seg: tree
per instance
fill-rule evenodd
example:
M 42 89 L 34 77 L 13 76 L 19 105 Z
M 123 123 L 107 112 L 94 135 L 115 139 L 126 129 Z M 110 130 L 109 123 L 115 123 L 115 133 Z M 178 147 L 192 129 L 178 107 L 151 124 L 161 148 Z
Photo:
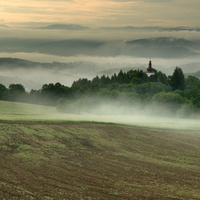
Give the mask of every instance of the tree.
M 196 109 L 200 110 L 200 96 L 198 96 L 192 99 L 192 103 L 195 107 Z
M 84 86 L 89 87 L 91 85 L 91 81 L 85 78 L 81 79 L 77 80 L 79 81 L 74 81 L 72 85 L 73 90 L 74 89 L 84 87 Z
M 63 85 L 58 82 L 54 84 L 52 83 L 48 84 L 44 84 L 42 87 L 41 92 L 41 97 L 44 98 L 42 99 L 47 101 L 45 102 L 49 105 L 55 105 L 57 100 L 60 98 L 67 96 L 68 96 L 69 92 L 70 92 L 68 87 Z
M 185 103 L 185 102 L 184 98 L 180 95 L 173 92 L 162 92 L 155 94 L 152 99 L 154 104 L 154 109 L 158 112 L 168 114 L 176 114 L 176 113 Z
M 172 89 L 170 87 L 166 85 L 161 83 L 150 82 L 148 83 L 144 83 L 136 86 L 136 92 L 141 95 L 143 95 L 147 97 L 151 97 L 157 93 L 162 92 L 168 92 Z
M 186 89 L 189 90 L 196 88 L 199 88 L 200 85 L 200 81 L 197 77 L 193 76 L 188 76 L 186 79 Z
M 23 85 L 19 84 L 10 84 L 7 92 L 7 99 L 13 101 L 26 101 L 27 96 L 26 96 L 27 94 Z
M 184 99 L 181 97 L 182 96 L 173 92 L 161 92 L 156 94 L 155 94 L 153 98 L 153 102 L 154 101 L 158 103 L 173 105 L 180 105 L 184 103 Z
M 176 69 L 174 71 L 172 76 L 171 77 L 170 84 L 172 88 L 173 91 L 178 90 L 176 89 L 183 90 L 185 89 L 185 78 L 183 72 L 181 68 L 176 67 Z
M 158 82 L 168 85 L 170 85 L 168 83 L 168 79 L 165 73 L 164 75 L 163 73 L 159 71 L 157 74 L 158 80 Z
M 5 98 L 5 94 L 7 90 L 7 88 L 2 84 L 0 84 L 0 100 L 6 99 Z
M 188 76 L 186 79 L 186 85 L 185 92 L 188 99 L 191 99 L 196 97 L 198 93 L 199 95 L 200 91 L 200 81 L 197 77 L 193 76 Z

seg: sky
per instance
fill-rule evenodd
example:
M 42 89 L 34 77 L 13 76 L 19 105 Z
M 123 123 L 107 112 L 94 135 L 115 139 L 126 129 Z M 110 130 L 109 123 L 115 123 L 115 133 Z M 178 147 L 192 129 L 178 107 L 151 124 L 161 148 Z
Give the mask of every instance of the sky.
M 194 27 L 199 26 L 200 12 L 199 13 L 200 4 L 200 0 L 55 0 L 28 0 L 24 1 L 18 0 L 0 0 L 0 25 L 16 26 L 23 25 L 63 23 L 66 24 L 80 24 L 92 27 L 122 26 L 174 26 L 172 27 L 181 26 L 187 26 Z

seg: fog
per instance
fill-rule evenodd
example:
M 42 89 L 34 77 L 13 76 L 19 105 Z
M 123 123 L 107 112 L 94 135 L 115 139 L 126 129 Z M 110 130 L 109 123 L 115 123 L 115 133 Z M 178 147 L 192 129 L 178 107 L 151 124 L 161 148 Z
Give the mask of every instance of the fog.
M 198 27 L 194 28 L 190 27 L 182 27 L 182 29 L 179 27 L 175 28 L 171 27 L 167 28 L 161 27 L 115 27 L 94 28 L 82 29 L 75 30 L 68 28 L 69 29 L 61 28 L 51 28 L 53 29 L 42 27 L 37 27 L 33 26 L 34 27 L 9 27 L 3 28 L 5 27 L 0 27 L 1 32 L 0 33 L 0 38 L 13 38 L 36 39 L 55 40 L 72 39 L 92 39 L 97 40 L 95 39 L 102 40 L 126 40 L 146 38 L 155 37 L 173 37 L 189 39 L 197 40 L 200 39 L 199 32 L 200 29 Z
M 174 58 L 199 57 L 200 49 L 200 42 L 199 30 L 198 28 L 184 27 L 171 28 L 155 27 L 118 27 L 96 28 L 91 28 L 75 30 L 66 25 L 67 29 L 61 27 L 60 29 L 54 28 L 51 29 L 43 27 L 23 28 L 6 28 L 0 27 L 0 40 L 1 44 L 0 49 L 0 53 L 13 53 L 13 57 L 18 53 L 22 55 L 22 53 L 29 53 L 29 60 L 35 60 L 37 55 L 38 62 L 44 62 L 42 55 L 51 55 L 53 57 L 48 59 L 56 61 L 58 57 L 107 57 L 128 56 L 136 58 Z
M 11 52 L 13 53 L 7 52 L 0 52 L 0 57 L 4 58 L 5 57 L 9 57 L 23 59 L 35 62 L 47 63 L 58 62 L 64 63 L 77 62 L 88 62 L 104 64 L 121 64 L 123 65 L 124 63 L 132 65 L 139 64 L 147 65 L 147 63 L 151 57 L 145 57 L 121 56 L 106 56 L 108 57 L 100 56 L 80 56 L 82 55 L 76 56 L 67 56 L 49 55 L 49 54 L 30 52 L 32 53 L 26 52 Z M 195 57 L 175 58 L 161 58 L 157 57 L 153 58 L 154 64 L 164 68 L 168 68 L 174 66 L 178 66 L 194 62 L 199 62 L 200 58 L 200 56 L 193 56 Z
M 56 71 L 58 70 L 54 69 L 34 68 L 33 66 L 33 69 L 26 69 L 22 68 L 12 69 L 14 70 L 6 69 L 0 70 L 0 75 L 1 83 L 5 85 L 6 87 L 13 83 L 17 83 L 22 84 L 25 88 L 27 92 L 30 92 L 32 88 L 33 89 L 41 89 L 44 84 L 55 83 L 59 82 L 67 86 L 71 86 L 72 82 L 74 81 L 84 77 L 90 78 L 92 77 L 88 75 L 86 76 L 82 74 L 73 74 L 68 70 Z
M 191 106 L 187 104 L 181 105 L 173 105 L 169 103 L 164 104 L 159 103 L 153 100 L 149 101 L 143 101 L 139 99 L 135 98 L 130 99 L 122 98 L 116 98 L 112 100 L 109 100 L 105 98 L 97 97 L 85 97 L 72 102 L 68 101 L 57 106 L 58 111 L 61 113 L 61 118 L 69 120 L 82 121 L 91 121 L 116 123 L 146 127 L 157 128 L 173 129 L 182 130 L 196 130 L 200 131 L 200 115 L 193 110 Z
M 84 121 L 95 122 L 114 123 L 128 125 L 132 125 L 134 126 L 150 128 L 167 129 L 178 130 L 185 131 L 190 130 L 197 131 L 198 134 L 200 130 L 200 120 L 198 119 L 193 119 L 181 118 L 175 117 L 177 118 L 171 117 L 163 117 L 147 115 L 117 115 L 104 115 L 90 114 L 82 113 L 80 114 L 67 114 L 59 115 L 59 119 L 67 120 L 72 121 Z
M 34 89 L 40 89 L 43 84 L 54 83 L 59 82 L 64 85 L 71 86 L 73 82 L 81 78 L 86 78 L 91 79 L 98 75 L 111 75 L 121 70 L 125 71 L 137 69 L 146 70 L 149 60 L 152 60 L 154 68 L 167 74 L 172 74 L 175 67 L 177 66 L 181 67 L 185 73 L 195 73 L 200 71 L 200 41 L 199 28 L 185 27 L 169 28 L 157 27 L 121 27 L 91 28 L 81 27 L 77 30 L 70 29 L 70 26 L 65 26 L 58 28 L 54 26 L 40 27 L 0 27 L 0 75 L 1 83 L 7 86 L 12 83 L 20 83 L 24 85 L 27 91 Z M 91 121 L 120 123 L 123 124 L 156 128 L 166 128 L 184 130 L 200 130 L 199 116 L 191 112 L 190 108 L 185 105 L 174 110 L 166 105 L 161 105 L 142 103 L 136 100 L 132 102 L 128 102 L 125 100 L 117 101 L 99 100 L 96 102 L 85 101 L 80 100 L 66 106 L 62 106 L 61 112 L 51 113 L 43 113 L 45 119 L 53 119 L 83 121 Z M 3 60 L 5 57 L 23 59 L 21 60 Z M 30 117 L 38 118 L 37 114 Z
M 185 130 L 183 131 L 192 130 L 197 131 L 198 134 L 200 130 L 200 116 L 194 116 L 187 118 L 188 117 L 183 117 L 178 113 L 173 115 L 172 112 L 170 113 L 166 110 L 160 109 L 160 114 L 154 112 L 153 108 L 148 107 L 148 110 L 143 109 L 145 108 L 130 106 L 129 107 L 125 106 L 120 108 L 113 105 L 103 104 L 105 105 L 97 106 L 92 111 L 88 109 L 88 113 L 86 107 L 84 112 L 79 112 L 78 114 L 79 110 L 74 110 L 74 112 L 77 111 L 77 113 L 64 113 L 57 115 L 56 118 L 61 120 L 74 121 L 83 121 L 96 122 L 113 123 L 143 127 L 150 128 L 166 129 Z M 132 113 L 126 111 L 129 109 L 133 111 Z M 51 116 L 53 118 L 56 116 Z
M 111 72 L 118 72 L 121 68 L 125 70 L 129 67 L 144 69 L 147 65 L 150 57 L 155 68 L 168 74 L 172 73 L 173 70 L 168 71 L 164 69 L 190 63 L 199 62 L 200 56 L 200 42 L 199 27 L 189 27 L 105 27 L 93 28 L 76 25 L 74 29 L 74 25 L 40 25 L 35 24 L 34 26 L 10 27 L 0 27 L 0 57 L 8 57 L 24 59 L 35 62 L 46 63 L 60 62 L 61 63 L 72 63 L 83 62 L 82 66 L 77 68 L 77 66 L 72 64 L 70 68 L 76 68 L 76 70 L 69 70 L 69 65 L 61 70 L 55 63 L 55 70 L 48 69 L 48 66 L 42 69 L 37 67 L 37 64 L 33 64 L 32 69 L 25 70 L 24 66 L 22 70 L 17 66 L 11 70 L 8 65 L 2 70 L 3 63 L 0 63 L 0 75 L 4 80 L 7 76 L 11 80 L 18 80 L 26 84 L 29 89 L 31 84 L 35 88 L 39 88 L 43 83 L 58 82 L 70 86 L 75 79 L 82 78 L 92 78 L 106 70 L 115 69 Z M 27 84 L 28 80 L 33 83 Z M 196 72 L 191 68 L 191 72 Z
M 200 116 L 193 113 L 189 114 L 188 109 L 181 113 L 181 108 L 176 111 L 169 109 L 166 105 L 158 106 L 152 103 L 146 104 L 139 102 L 134 101 L 133 103 L 122 101 L 110 101 L 102 100 L 98 102 L 97 101 L 91 106 L 90 102 L 80 103 L 79 104 L 75 103 L 69 107 L 65 106 L 61 109 L 66 109 L 65 112 L 57 111 L 54 107 L 38 106 L 32 106 L 28 104 L 15 104 L 16 108 L 12 106 L 12 110 L 7 113 L 9 109 L 6 109 L 4 113 L 2 110 L 0 111 L 1 119 L 7 119 L 11 120 L 15 119 L 20 120 L 34 120 L 38 121 L 45 120 L 56 122 L 56 121 L 89 122 L 112 123 L 124 125 L 129 125 L 139 127 L 173 130 L 178 130 L 188 134 L 190 130 L 200 134 Z
M 0 75 L 1 83 L 7 86 L 12 83 L 19 83 L 25 86 L 26 90 L 29 91 L 32 89 L 41 89 L 42 85 L 51 83 L 55 83 L 59 82 L 64 85 L 71 87 L 72 83 L 80 78 L 87 78 L 91 80 L 96 76 L 108 75 L 109 76 L 113 75 L 114 73 L 118 73 L 121 69 L 125 72 L 131 70 L 146 70 L 148 63 L 150 58 L 146 58 L 126 56 L 108 57 L 86 56 L 73 56 L 69 57 L 59 56 L 54 56 L 46 54 L 34 53 L 0 53 L 0 69 Z M 162 72 L 168 75 L 172 74 L 176 66 L 182 67 L 184 73 L 187 75 L 187 73 L 194 73 L 200 71 L 200 67 L 199 58 L 188 58 L 177 58 L 173 59 L 157 58 L 152 58 L 153 67 L 157 70 Z M 26 60 L 17 60 L 7 59 L 7 62 L 3 61 L 3 57 L 12 57 L 17 58 L 24 59 Z M 37 62 L 41 60 L 41 63 Z M 28 61 L 33 61 L 31 63 Z

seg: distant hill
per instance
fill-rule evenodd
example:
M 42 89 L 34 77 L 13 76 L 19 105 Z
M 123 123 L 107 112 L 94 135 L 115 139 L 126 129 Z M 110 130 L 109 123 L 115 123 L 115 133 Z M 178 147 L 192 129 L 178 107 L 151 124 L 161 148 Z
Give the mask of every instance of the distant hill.
M 158 57 L 164 58 L 162 57 L 169 58 L 175 58 L 179 57 L 179 58 L 183 57 L 199 55 L 199 52 L 197 52 L 200 48 L 200 43 L 195 42 L 181 38 L 165 37 L 160 37 L 158 38 L 149 38 L 134 40 L 130 41 L 126 41 L 126 44 L 132 48 L 133 48 L 134 55 L 139 56 L 139 55 L 143 55 L 143 57 Z
M 38 62 L 34 62 L 27 60 L 15 58 L 5 57 L 1 58 L 0 59 L 0 69 L 6 68 L 5 69 L 11 68 L 15 68 L 15 69 L 19 67 L 24 68 L 32 68 L 33 64 L 35 66 L 40 65 L 42 64 Z
M 90 29 L 90 27 L 80 25 L 76 24 L 54 24 L 46 26 L 43 27 L 39 27 L 39 29 L 55 29 L 70 30 L 81 30 Z
M 123 72 L 127 72 L 131 70 L 141 70 L 146 71 L 146 69 L 147 67 L 143 65 L 139 64 L 137 65 L 135 65 L 131 67 L 132 66 L 128 67 L 120 68 L 121 67 L 110 69 L 105 70 L 97 73 L 99 74 L 97 75 L 106 75 L 110 76 L 108 75 L 113 75 L 115 72 L 116 74 L 120 72 L 121 69 Z
M 186 73 L 187 76 L 192 75 L 190 76 L 194 76 L 200 79 L 200 71 L 198 71 L 194 73 Z
M 198 76 L 198 71 L 200 71 L 200 62 L 193 62 L 195 63 L 182 64 L 184 65 L 179 65 L 176 67 L 179 67 L 183 70 L 184 74 L 191 74 L 195 75 L 197 73 Z M 173 66 L 174 67 L 164 68 L 162 71 L 167 74 L 172 74 L 176 66 Z
M 196 62 L 194 63 L 190 63 L 182 65 L 179 66 L 182 68 L 182 69 L 184 73 L 194 73 L 200 70 L 200 62 Z
M 0 28 L 8 28 L 8 26 L 3 24 L 0 24 Z
M 26 60 L 14 58 L 0 58 L 0 83 L 1 83 L 7 86 L 12 83 L 19 83 L 25 86 L 26 90 L 35 89 L 40 89 L 43 84 L 50 83 L 54 83 L 59 82 L 70 87 L 72 83 L 80 78 L 86 78 L 91 79 L 98 75 L 102 75 L 102 72 L 106 70 L 110 70 L 110 74 L 114 68 L 113 72 L 117 72 L 119 68 L 120 69 L 128 68 L 130 69 L 132 68 L 130 63 L 98 63 L 92 62 L 82 61 L 63 63 L 58 62 L 46 63 L 33 62 Z
M 76 39 L 71 39 L 69 40 L 54 41 L 48 42 L 42 43 L 42 44 L 37 46 L 38 51 L 44 53 L 52 54 L 55 55 L 64 55 L 68 56 L 73 55 L 96 55 L 98 50 L 104 43 L 105 42 L 92 40 Z
M 136 40 L 124 41 L 121 40 L 115 41 L 85 40 L 79 39 L 66 40 L 47 42 L 43 43 L 37 47 L 38 51 L 43 53 L 47 53 L 55 55 L 61 55 L 66 56 L 79 55 L 102 56 L 108 57 L 109 56 L 117 56 L 121 55 L 128 56 L 148 58 L 181 58 L 199 55 L 200 43 L 195 42 L 187 40 L 181 38 L 163 37 L 161 38 L 149 38 Z
M 50 83 L 54 83 L 59 82 L 70 87 L 72 83 L 80 78 L 86 78 L 91 79 L 98 75 L 111 75 L 115 73 L 118 73 L 121 69 L 125 72 L 132 70 L 137 70 L 137 69 L 146 71 L 147 65 L 142 64 L 138 63 L 131 63 L 127 62 L 123 63 L 102 63 L 82 61 L 64 63 L 58 62 L 46 63 L 34 62 L 26 60 L 14 58 L 0 58 L 0 83 L 1 83 L 7 86 L 12 83 L 19 83 L 25 86 L 26 90 L 35 89 L 40 89 L 43 84 Z M 190 63 L 183 65 L 177 66 L 182 68 L 184 73 L 187 75 L 191 74 L 199 77 L 200 65 L 200 61 L 195 63 Z M 176 66 L 165 68 L 163 66 L 159 66 L 153 65 L 157 70 L 167 74 L 168 75 L 172 74 Z
M 50 39 L 18 39 L 14 38 L 10 39 L 0 39 L 1 44 L 0 51 L 5 52 L 36 52 L 48 54 L 52 55 L 67 56 L 101 56 L 105 57 L 116 56 L 126 56 L 148 58 L 184 58 L 188 57 L 199 56 L 200 48 L 200 42 L 198 41 L 187 40 L 182 38 L 166 37 L 160 37 L 156 38 L 147 38 L 132 40 L 115 40 L 93 39 L 82 39 L 78 38 L 62 40 Z
M 169 27 L 153 26 L 122 26 L 118 27 L 101 27 L 98 29 L 106 30 L 110 30 L 121 31 L 125 30 L 130 31 L 139 31 L 137 30 L 156 31 L 154 30 L 159 31 L 200 31 L 200 27 L 191 27 L 185 26 L 173 27 Z
M 182 45 L 190 46 L 195 45 L 195 43 L 189 40 L 188 40 L 181 38 L 165 37 L 160 37 L 156 38 L 153 38 L 141 39 L 129 41 L 127 41 L 127 44 L 134 45 L 134 44 L 141 45 L 145 45 L 150 46 L 159 45 L 176 46 L 184 46 Z

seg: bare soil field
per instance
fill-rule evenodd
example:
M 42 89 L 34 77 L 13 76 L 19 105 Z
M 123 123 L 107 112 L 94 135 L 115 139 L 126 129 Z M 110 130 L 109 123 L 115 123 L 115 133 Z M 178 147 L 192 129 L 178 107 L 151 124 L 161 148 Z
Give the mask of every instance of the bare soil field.
M 141 200 L 145 199 L 158 200 L 184 200 L 200 200 L 200 135 L 199 131 L 185 131 L 143 128 L 139 127 L 97 123 L 47 122 L 32 122 L 2 121 L 0 124 L 0 199 L 11 200 L 29 200 L 33 199 L 42 200 L 81 200 L 106 200 L 123 199 L 132 200 L 137 199 Z

